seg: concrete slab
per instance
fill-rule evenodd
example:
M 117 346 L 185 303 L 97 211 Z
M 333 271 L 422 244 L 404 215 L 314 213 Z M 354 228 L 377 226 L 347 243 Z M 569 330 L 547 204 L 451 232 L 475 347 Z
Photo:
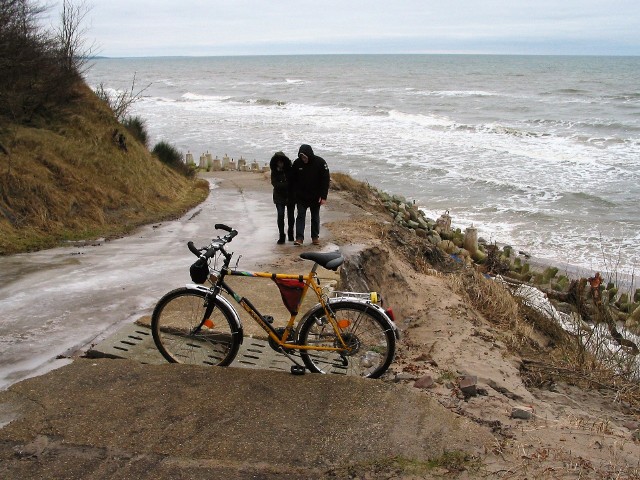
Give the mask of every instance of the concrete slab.
M 385 469 L 386 474 L 366 473 L 367 466 L 385 465 L 392 458 L 406 459 L 408 465 L 438 458 L 447 452 L 464 452 L 474 456 L 491 448 L 495 440 L 482 426 L 446 410 L 435 400 L 398 384 L 336 375 L 313 375 L 295 376 L 287 373 L 249 368 L 201 368 L 189 365 L 144 365 L 128 360 L 78 359 L 71 364 L 39 377 L 25 380 L 0 393 L 0 423 L 3 409 L 12 420 L 0 430 L 0 479 L 110 479 L 171 480 L 175 479 L 276 480 L 367 478 L 409 478 Z

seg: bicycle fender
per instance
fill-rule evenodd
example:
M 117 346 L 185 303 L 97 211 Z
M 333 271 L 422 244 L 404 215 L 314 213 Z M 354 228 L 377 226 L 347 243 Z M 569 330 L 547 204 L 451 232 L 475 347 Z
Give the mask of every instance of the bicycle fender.
M 349 297 L 337 297 L 329 299 L 328 303 L 331 305 L 343 302 L 347 302 L 360 304 L 372 309 L 384 319 L 389 325 L 394 333 L 396 340 L 400 340 L 400 333 L 395 323 L 391 320 L 382 307 L 367 300 L 363 300 Z M 319 302 L 311 308 L 308 312 L 306 312 L 297 325 L 300 325 L 310 316 L 322 310 L 322 306 Z
M 242 344 L 243 332 L 243 328 L 242 323 L 239 316 L 237 312 L 230 302 L 224 297 L 219 294 L 216 298 L 220 303 L 222 308 L 226 309 L 226 310 L 231 316 L 234 322 L 238 328 L 241 336 L 241 342 Z M 185 287 L 190 290 L 196 290 L 207 294 L 210 290 L 209 288 L 196 284 L 186 284 Z

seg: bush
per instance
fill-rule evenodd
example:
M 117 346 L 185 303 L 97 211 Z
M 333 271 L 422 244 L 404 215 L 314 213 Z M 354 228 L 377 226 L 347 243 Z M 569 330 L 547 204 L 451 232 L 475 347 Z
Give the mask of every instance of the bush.
M 165 141 L 161 141 L 154 146 L 152 152 L 159 160 L 172 168 L 187 177 L 194 177 L 196 173 L 195 169 L 192 168 L 184 163 L 182 153 L 172 145 Z
M 146 125 L 143 119 L 138 116 L 134 117 L 128 117 L 124 120 L 123 124 L 125 128 L 129 131 L 129 133 L 147 148 L 148 148 L 148 133 L 146 129 Z

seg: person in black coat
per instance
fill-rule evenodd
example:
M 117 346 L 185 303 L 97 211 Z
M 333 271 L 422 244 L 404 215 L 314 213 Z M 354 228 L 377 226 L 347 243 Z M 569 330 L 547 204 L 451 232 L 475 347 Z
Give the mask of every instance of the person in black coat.
M 286 209 L 288 228 L 288 237 L 289 241 L 294 241 L 295 207 L 295 201 L 292 189 L 291 175 L 292 162 L 283 152 L 279 151 L 274 154 L 270 162 L 271 178 L 271 182 L 273 186 L 273 201 L 276 206 L 277 212 L 277 223 L 279 234 L 278 244 L 285 244 L 285 239 L 284 221 Z
M 295 196 L 297 210 L 296 227 L 296 236 L 295 245 L 302 245 L 304 240 L 305 225 L 307 208 L 310 212 L 311 218 L 311 238 L 314 245 L 319 245 L 320 217 L 320 206 L 326 204 L 330 180 L 330 175 L 326 160 L 314 154 L 312 147 L 304 143 L 299 149 L 298 158 L 293 162 L 291 179 Z

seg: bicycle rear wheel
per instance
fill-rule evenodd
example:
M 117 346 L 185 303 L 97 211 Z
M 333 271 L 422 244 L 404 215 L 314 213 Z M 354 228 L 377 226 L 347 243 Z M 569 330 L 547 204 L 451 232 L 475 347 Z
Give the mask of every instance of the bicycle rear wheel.
M 198 330 L 203 320 L 208 302 L 213 301 L 205 292 L 186 288 L 179 288 L 168 293 L 160 299 L 153 312 L 151 323 L 153 339 L 158 349 L 169 362 L 210 366 L 227 366 L 233 361 L 239 349 L 242 334 L 239 327 L 228 308 L 219 298 L 214 299 L 215 307 L 205 324 Z
M 392 327 L 387 319 L 368 304 L 348 301 L 341 301 L 330 304 L 341 329 L 340 334 L 349 348 L 348 352 L 313 350 L 300 350 L 302 359 L 309 370 L 318 373 L 330 373 L 360 376 L 370 378 L 378 378 L 388 369 L 395 355 L 395 335 Z M 324 316 L 324 311 L 320 309 L 305 319 L 300 327 L 298 339 L 299 344 L 317 347 L 337 347 L 341 345 L 333 327 Z

